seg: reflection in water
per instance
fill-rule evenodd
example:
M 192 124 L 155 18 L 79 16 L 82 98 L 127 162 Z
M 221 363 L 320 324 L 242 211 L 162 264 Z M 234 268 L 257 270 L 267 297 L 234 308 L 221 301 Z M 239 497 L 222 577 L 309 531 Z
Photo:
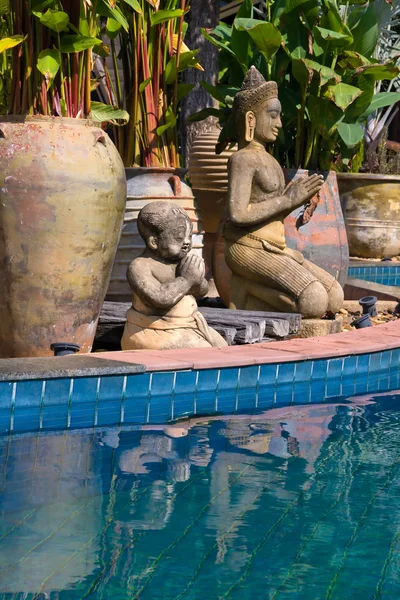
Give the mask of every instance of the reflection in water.
M 89 598 L 102 600 L 200 598 L 275 598 L 292 600 L 390 598 L 400 598 L 399 572 L 400 522 L 400 421 L 397 406 L 400 396 L 389 395 L 341 405 L 303 406 L 272 410 L 261 415 L 193 419 L 173 425 L 88 430 L 9 437 L 0 440 L 0 599 L 32 599 L 71 600 Z

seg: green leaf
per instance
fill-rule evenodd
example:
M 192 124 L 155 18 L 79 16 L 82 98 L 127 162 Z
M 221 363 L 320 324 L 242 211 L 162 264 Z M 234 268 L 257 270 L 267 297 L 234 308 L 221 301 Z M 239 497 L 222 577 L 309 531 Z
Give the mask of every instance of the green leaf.
M 343 118 L 343 111 L 337 107 L 334 103 L 329 100 L 322 97 L 309 96 L 307 106 L 312 122 L 316 124 L 319 131 L 324 135 L 331 135 L 331 133 L 338 125 Z
M 218 84 L 215 86 L 213 86 L 204 81 L 201 81 L 200 84 L 210 95 L 221 103 L 225 104 L 227 96 L 233 97 L 239 90 L 239 88 L 227 85 L 222 84 Z
M 109 17 L 107 20 L 106 27 L 106 32 L 110 40 L 114 40 L 118 35 L 122 27 L 121 23 L 114 19 Z
M 319 33 L 318 29 L 322 28 L 323 29 L 335 32 L 344 36 L 335 40 L 331 39 L 324 40 L 321 35 L 319 36 L 318 43 L 332 44 L 335 47 L 343 47 L 353 43 L 353 36 L 349 28 L 343 20 L 339 12 L 335 0 L 324 0 L 324 13 L 319 22 L 319 28 L 314 28 Z
M 98 55 L 103 58 L 107 58 L 110 54 L 110 48 L 108 44 L 102 43 L 98 44 L 93 47 L 93 53 Z
M 189 84 L 179 83 L 178 86 L 178 101 L 182 100 L 182 99 L 190 93 L 195 86 L 195 84 Z
M 142 14 L 142 9 L 138 1 L 139 0 L 124 0 L 126 4 L 127 4 L 133 8 L 137 13 Z
M 60 45 L 60 49 L 62 53 L 67 53 L 80 52 L 87 49 L 92 48 L 97 45 L 102 45 L 102 40 L 97 38 L 81 36 L 77 35 L 66 35 L 62 37 Z
M 152 26 L 154 26 L 170 20 L 179 18 L 184 15 L 184 11 L 180 9 L 174 10 L 159 10 L 155 12 L 150 13 L 150 22 Z
M 221 50 L 225 50 L 237 60 L 238 60 L 235 54 L 228 44 L 228 42 L 224 43 L 218 39 L 216 39 L 209 34 L 206 29 L 202 28 L 201 31 L 204 37 L 211 43 L 219 49 Z M 214 29 L 212 33 L 215 31 Z
M 0 41 L 0 53 L 1 53 L 14 47 L 18 45 L 24 41 L 24 36 L 20 35 L 14 35 L 9 37 L 3 38 Z
M 47 89 L 48 91 L 51 86 L 60 68 L 61 60 L 61 56 L 59 50 L 44 50 L 39 54 L 37 64 L 37 68 L 44 76 L 46 81 Z
M 337 130 L 341 138 L 347 147 L 351 148 L 358 144 L 362 140 L 364 136 L 364 131 L 362 127 L 359 123 L 355 123 L 351 124 L 342 122 L 338 126 Z
M 247 32 L 241 31 L 234 25 L 239 19 L 246 18 L 253 18 L 253 4 L 252 0 L 244 0 L 240 7 L 235 20 L 231 35 L 231 47 L 239 61 L 247 65 L 248 59 L 251 53 L 250 44 L 250 38 Z
M 166 111 L 165 115 L 164 116 L 165 124 L 164 124 L 160 126 L 156 129 L 157 135 L 161 135 L 167 130 L 171 128 L 176 127 L 175 126 L 177 122 L 177 118 L 173 111 L 172 106 L 169 106 Z
M 187 52 L 182 52 L 180 55 L 179 61 L 178 72 L 180 72 L 188 68 L 193 68 L 198 64 L 198 60 L 197 55 L 199 52 L 199 50 L 195 50 Z
M 370 2 L 367 6 L 366 10 L 364 10 L 356 26 L 352 30 L 354 41 L 351 47 L 352 50 L 359 53 L 367 58 L 371 58 L 375 53 L 378 36 L 378 23 L 373 2 Z M 364 7 L 356 8 L 350 16 L 357 11 L 362 11 Z
M 353 51 L 346 51 L 348 50 L 342 52 L 339 56 L 337 61 L 337 65 L 344 69 L 354 69 L 358 67 L 371 64 L 369 60 L 365 57 L 358 53 Z
M 236 19 L 234 25 L 237 30 L 248 32 L 256 47 L 263 55 L 269 62 L 271 59 L 281 46 L 282 40 L 281 32 L 271 23 L 262 21 L 255 19 L 242 19 Z
M 339 84 L 328 87 L 324 95 L 329 98 L 340 108 L 344 111 L 356 98 L 362 94 L 362 90 L 357 87 L 353 86 L 343 83 L 339 83 Z
M 188 121 L 193 122 L 201 121 L 211 116 L 214 116 L 220 118 L 222 117 L 224 113 L 223 110 L 212 107 L 208 107 L 208 108 L 203 109 L 194 114 L 189 117 Z
M 341 46 L 342 45 L 348 45 L 348 36 L 343 33 L 323 28 L 324 27 L 315 26 L 314 31 L 318 31 L 320 35 L 323 40 L 333 42 L 333 45 Z
M 113 7 L 109 4 L 108 0 L 97 0 L 96 8 L 98 15 L 113 19 L 122 25 L 122 26 L 127 32 L 129 28 L 128 22 L 124 15 L 118 6 Z M 80 29 L 81 33 L 89 33 L 82 30 L 81 27 L 86 21 L 86 19 L 83 19 L 80 25 Z
M 362 74 L 371 77 L 374 81 L 385 80 L 389 80 L 393 79 L 399 75 L 400 71 L 399 67 L 392 62 L 381 64 L 375 64 L 367 65 L 357 68 L 355 72 L 356 75 Z
M 42 16 L 40 20 L 41 24 L 54 31 L 58 33 L 68 30 L 69 17 L 67 13 L 60 11 L 49 9 Z
M 94 121 L 101 122 L 109 122 L 115 125 L 123 125 L 129 122 L 129 115 L 127 111 L 115 108 L 113 106 L 97 102 L 91 101 L 91 116 Z
M 0 0 L 0 15 L 10 14 L 10 7 L 9 0 Z
M 364 113 L 361 114 L 358 120 L 361 122 L 367 119 L 369 115 L 373 114 L 378 109 L 386 107 L 391 106 L 397 102 L 400 102 L 400 92 L 382 92 L 375 95 L 372 100 L 371 103 Z
M 152 79 L 150 76 L 149 78 L 143 81 L 139 86 L 139 92 L 142 93 L 145 89 Z
M 341 81 L 340 75 L 330 68 L 309 59 L 293 60 L 293 76 L 303 85 L 311 82 L 310 74 L 313 72 L 320 74 L 321 86 L 325 85 L 328 81 L 332 80 L 338 83 Z

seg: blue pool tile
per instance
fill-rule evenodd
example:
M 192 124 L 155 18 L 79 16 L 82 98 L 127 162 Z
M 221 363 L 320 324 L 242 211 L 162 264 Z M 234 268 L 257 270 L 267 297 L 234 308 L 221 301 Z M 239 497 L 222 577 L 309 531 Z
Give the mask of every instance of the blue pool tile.
M 0 382 L 0 409 L 7 409 L 9 410 L 11 406 L 11 401 L 13 389 L 13 383 L 9 382 Z
M 324 359 L 320 360 L 317 360 L 313 361 L 313 365 L 312 378 L 313 382 L 317 380 L 321 380 L 325 381 L 327 379 L 327 375 L 328 361 Z
M 151 390 L 151 397 L 164 396 L 171 396 L 173 391 L 174 383 L 174 373 L 166 372 L 162 372 L 158 373 L 152 373 Z
M 255 404 L 256 394 L 258 387 L 261 368 L 257 365 L 244 367 L 240 369 L 239 383 L 237 393 L 237 409 L 245 411 L 254 410 Z
M 94 400 L 89 402 L 80 403 L 74 402 L 71 408 L 70 417 L 70 428 L 89 428 L 94 426 L 96 403 Z
M 327 397 L 338 396 L 342 394 L 341 388 L 344 358 L 338 358 L 336 359 L 328 359 L 327 382 Z
M 387 390 L 389 385 L 389 375 L 391 355 L 393 353 L 390 351 L 383 351 L 382 354 L 380 366 L 378 386 L 378 390 Z
M 42 399 L 42 393 L 44 389 L 43 381 L 31 381 L 18 381 L 16 385 L 16 390 L 15 405 L 19 407 L 26 406 L 40 406 Z
M 57 405 L 53 403 L 54 404 L 48 404 L 43 406 L 41 413 L 41 428 L 45 430 L 65 429 L 67 427 L 68 419 L 68 404 L 66 403 Z
M 234 413 L 236 407 L 238 388 L 239 372 L 239 368 L 226 368 L 220 370 L 216 402 L 217 411 L 226 414 Z
M 279 381 L 276 392 L 276 396 L 274 400 L 274 405 L 289 405 L 293 402 L 294 385 L 293 381 L 289 383 L 285 382 L 281 383 Z
M 209 369 L 199 371 L 197 382 L 197 392 L 209 391 L 214 392 L 217 388 L 220 376 L 220 369 Z
M 379 382 L 380 372 L 382 357 L 382 352 L 372 353 L 369 356 L 369 367 L 368 371 L 367 392 L 374 392 L 379 390 Z
M 296 364 L 294 363 L 281 363 L 280 365 L 279 363 L 278 374 L 278 384 L 289 383 L 293 383 L 294 379 L 295 369 Z
M 302 362 L 296 363 L 296 367 L 294 377 L 296 383 L 301 382 L 306 382 L 308 383 L 311 379 L 313 372 L 313 361 L 306 361 Z
M 108 400 L 110 401 L 98 403 L 96 412 L 97 418 L 97 426 L 106 426 L 119 425 L 121 417 L 121 399 Z
M 100 378 L 94 377 L 83 377 L 81 378 L 76 378 L 74 381 L 72 397 L 72 404 L 79 403 L 93 403 L 97 400 L 98 379 Z
M 40 428 L 41 416 L 41 406 L 21 406 L 23 407 L 16 406 L 13 412 L 13 424 L 12 428 L 13 432 L 17 432 L 36 431 Z
M 43 399 L 43 405 L 47 407 L 48 406 L 58 405 L 63 404 L 67 405 L 69 399 L 71 384 L 71 380 L 68 378 L 64 378 L 62 379 L 58 379 L 50 380 L 46 381 Z
M 171 411 L 171 400 L 169 396 L 164 396 L 162 397 L 152 397 L 150 403 L 148 417 L 148 422 L 157 424 L 166 422 L 170 419 Z
M 123 393 L 125 382 L 125 376 L 108 376 L 106 377 L 101 377 L 98 395 L 98 400 L 99 404 L 104 402 L 117 401 L 121 401 Z
M 182 394 L 185 395 L 192 395 L 196 386 L 196 382 L 198 375 L 198 371 L 179 371 L 176 373 L 175 390 L 175 396 Z
M 194 396 L 193 391 L 192 393 L 182 394 L 178 396 L 175 395 L 173 399 L 173 418 L 175 419 L 182 418 L 186 416 L 190 416 L 193 412 L 193 404 Z

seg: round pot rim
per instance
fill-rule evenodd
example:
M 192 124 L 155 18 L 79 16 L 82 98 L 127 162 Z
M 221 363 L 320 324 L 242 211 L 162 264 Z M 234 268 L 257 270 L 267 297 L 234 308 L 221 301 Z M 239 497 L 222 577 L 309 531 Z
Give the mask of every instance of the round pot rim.
M 400 175 L 387 174 L 365 173 L 336 173 L 338 180 L 342 179 L 343 180 L 349 180 L 353 179 L 362 181 L 363 180 L 369 180 L 383 183 L 392 181 L 397 183 L 400 182 Z
M 82 118 L 60 117 L 56 116 L 34 115 L 0 115 L 0 123 L 50 123 L 56 125 L 72 125 L 96 127 L 101 128 L 101 123 L 93 120 L 92 119 Z
M 187 173 L 187 169 L 180 167 L 125 167 L 125 170 L 127 173 L 132 175 L 137 174 L 137 175 L 149 173 L 161 173 L 181 174 L 182 176 Z

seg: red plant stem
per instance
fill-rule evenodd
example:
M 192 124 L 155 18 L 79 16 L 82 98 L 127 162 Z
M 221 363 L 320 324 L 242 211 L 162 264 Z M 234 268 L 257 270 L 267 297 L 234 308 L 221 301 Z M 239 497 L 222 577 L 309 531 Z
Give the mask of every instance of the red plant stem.
M 72 53 L 71 56 L 72 65 L 71 66 L 72 75 L 71 80 L 71 104 L 72 116 L 76 118 L 79 108 L 78 109 L 79 95 L 79 57 L 78 53 Z
M 147 123 L 147 132 L 148 136 L 147 145 L 145 149 L 145 159 L 147 166 L 161 166 L 157 152 L 157 138 L 156 131 L 157 127 L 156 108 L 154 105 L 154 100 L 152 90 L 152 81 L 149 82 L 144 91 L 146 107 Z M 147 49 L 147 42 L 142 31 L 142 57 L 143 81 L 144 81 L 150 78 L 150 74 Z
M 84 91 L 84 117 L 87 118 L 90 116 L 91 108 L 91 63 L 92 53 L 91 49 L 86 50 L 85 71 L 85 75 L 84 80 L 85 84 Z

